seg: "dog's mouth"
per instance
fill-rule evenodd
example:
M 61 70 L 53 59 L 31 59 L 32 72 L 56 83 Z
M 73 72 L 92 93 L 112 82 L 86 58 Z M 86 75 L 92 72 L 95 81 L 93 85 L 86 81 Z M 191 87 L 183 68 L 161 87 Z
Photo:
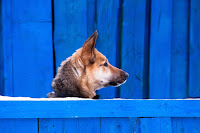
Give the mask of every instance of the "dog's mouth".
M 117 87 L 125 83 L 126 81 L 125 79 L 124 81 L 116 82 L 109 82 L 109 86 L 113 86 Z
M 117 86 L 119 84 L 116 82 L 109 82 L 109 85 L 112 86 Z

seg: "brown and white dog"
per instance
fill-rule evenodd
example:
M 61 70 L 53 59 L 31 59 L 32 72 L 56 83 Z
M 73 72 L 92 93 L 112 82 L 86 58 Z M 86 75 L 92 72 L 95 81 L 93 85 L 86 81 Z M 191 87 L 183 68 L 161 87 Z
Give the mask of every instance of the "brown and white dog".
M 118 86 L 124 83 L 128 77 L 128 73 L 125 72 L 115 67 L 110 64 L 109 63 L 107 58 L 95 48 L 95 45 L 98 34 L 96 30 L 85 42 L 82 47 L 83 48 L 78 49 L 72 56 L 67 58 L 66 60 L 62 62 L 60 67 L 58 69 L 56 77 L 53 80 L 52 85 L 54 92 L 52 92 L 48 93 L 48 98 L 65 97 L 73 97 L 90 98 L 94 98 L 96 95 L 95 91 L 108 86 Z

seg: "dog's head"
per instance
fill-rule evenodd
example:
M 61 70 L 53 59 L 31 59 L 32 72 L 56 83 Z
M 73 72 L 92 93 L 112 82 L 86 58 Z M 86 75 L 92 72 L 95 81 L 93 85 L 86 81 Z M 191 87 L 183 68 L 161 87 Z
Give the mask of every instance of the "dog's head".
M 103 87 L 112 86 L 118 86 L 124 83 L 127 79 L 129 75 L 125 72 L 113 66 L 109 63 L 107 58 L 101 53 L 96 50 L 95 46 L 98 33 L 96 31 L 87 39 L 82 47 L 80 57 L 80 61 L 84 69 L 84 73 L 82 76 L 82 78 L 87 78 L 88 82 L 89 85 L 96 90 L 97 90 Z

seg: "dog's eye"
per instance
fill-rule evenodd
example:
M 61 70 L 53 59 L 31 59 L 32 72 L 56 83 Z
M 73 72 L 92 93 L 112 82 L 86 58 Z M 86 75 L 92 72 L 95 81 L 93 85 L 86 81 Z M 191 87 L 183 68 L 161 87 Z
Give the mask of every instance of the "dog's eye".
M 103 66 L 107 67 L 108 66 L 107 62 L 103 64 L 105 65 Z

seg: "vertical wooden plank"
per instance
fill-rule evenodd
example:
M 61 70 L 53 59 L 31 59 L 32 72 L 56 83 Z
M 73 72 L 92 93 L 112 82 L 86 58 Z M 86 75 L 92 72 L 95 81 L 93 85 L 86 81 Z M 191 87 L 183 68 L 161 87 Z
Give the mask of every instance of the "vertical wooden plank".
M 101 132 L 104 133 L 133 133 L 137 132 L 138 133 L 139 131 L 138 126 L 139 128 L 139 121 L 135 121 L 138 119 L 133 118 L 135 119 L 129 118 L 101 118 Z
M 0 1 L 1 5 L 1 15 L 0 13 L 1 19 L 1 40 L 0 45 L 1 53 L 0 57 L 1 63 L 0 81 L 0 95 L 13 96 L 13 90 L 14 92 L 13 85 L 13 77 L 12 72 L 13 74 L 12 62 L 13 64 L 12 57 L 12 38 L 11 34 L 12 30 L 11 21 L 11 0 L 2 0 Z
M 53 65 L 52 46 L 51 39 L 48 38 L 48 34 L 50 38 L 51 36 L 51 24 L 36 23 L 32 24 L 19 24 L 14 28 L 13 29 L 15 32 L 15 37 L 13 37 L 14 42 L 13 49 L 13 60 L 14 82 L 14 96 L 19 96 L 40 97 L 46 97 L 46 94 L 51 91 L 51 86 L 50 86 L 53 76 Z M 26 36 L 26 39 L 23 37 Z M 26 32 L 26 35 L 22 35 L 25 34 Z M 37 39 L 34 38 L 37 37 Z M 21 64 L 26 64 L 24 65 Z
M 171 55 L 171 97 L 169 98 L 187 98 L 188 94 L 188 72 L 189 68 L 188 67 L 189 43 L 189 8 L 190 4 L 188 0 L 174 0 L 173 3 L 173 9 L 172 28 L 172 36 Z M 181 124 L 183 121 L 178 118 L 173 118 L 171 119 L 172 123 L 172 127 L 173 131 L 174 129 L 173 123 Z
M 198 133 L 200 132 L 200 128 L 199 124 L 200 122 L 200 118 L 172 118 L 172 132 L 175 133 Z
M 3 38 L 3 30 L 0 30 L 0 95 L 3 95 L 4 91 L 4 59 L 3 56 L 4 58 L 3 51 L 3 40 L 2 42 Z M 0 1 L 0 29 L 3 29 L 3 24 L 2 19 L 3 21 L 2 17 L 3 19 L 2 8 L 2 1 Z
M 149 15 L 150 1 L 148 0 L 139 0 L 141 1 L 135 0 L 124 0 L 123 9 L 123 18 L 122 49 L 122 69 L 129 73 L 129 77 L 126 83 L 127 84 L 122 85 L 120 89 L 120 97 L 123 98 L 140 98 L 147 97 L 148 94 L 143 94 L 147 92 L 147 86 L 144 85 L 149 83 L 147 83 L 148 77 L 148 63 L 146 67 L 145 65 L 145 61 L 148 61 L 148 54 L 144 53 L 146 52 L 148 53 L 149 44 L 148 40 L 149 25 L 146 23 L 149 23 Z
M 28 133 L 26 132 L 31 133 L 37 133 L 38 131 L 38 120 L 36 119 L 0 119 L 0 132 L 3 133 Z
M 60 66 L 61 62 L 74 53 L 76 49 L 80 48 L 83 44 L 84 42 L 87 38 L 87 1 L 85 0 L 72 1 L 70 0 L 57 0 L 59 1 L 54 1 L 54 42 L 55 54 L 56 64 L 56 68 Z
M 150 69 L 149 84 L 150 98 L 170 98 L 170 77 L 171 57 L 171 38 L 172 18 L 172 0 L 161 0 L 163 1 L 157 0 L 152 0 L 151 13 L 151 27 L 150 48 Z
M 41 0 L 34 1 L 18 0 L 12 0 L 12 27 L 13 59 L 13 75 L 14 75 L 13 79 L 14 83 L 14 96 L 18 96 L 41 97 L 46 97 L 46 95 L 51 89 L 50 85 L 53 77 L 53 65 L 52 32 L 51 7 L 51 1 Z
M 117 37 L 119 33 L 118 20 L 119 2 L 119 1 L 112 0 L 106 1 L 108 0 L 97 0 L 97 12 L 96 16 L 97 22 L 97 30 L 99 34 L 98 38 L 97 39 L 97 43 L 96 45 L 97 49 L 107 57 L 109 62 L 113 65 L 116 66 L 117 64 L 117 60 L 116 58 L 119 53 L 117 47 L 119 39 Z M 113 98 L 118 96 L 116 95 L 118 95 L 115 87 L 108 87 L 98 91 L 98 93 L 100 96 L 100 98 Z
M 189 55 L 190 53 L 189 58 L 189 97 L 200 97 L 200 59 L 199 61 L 200 53 L 200 30 L 199 32 L 200 26 L 200 1 L 198 0 L 191 0 L 190 11 L 190 43 L 189 50 L 190 48 Z
M 87 38 L 91 36 L 96 29 L 96 0 L 87 0 Z
M 45 119 L 41 118 L 40 120 L 39 118 L 39 128 L 38 126 L 39 130 L 39 133 L 63 133 L 64 131 L 64 119 Z
M 171 98 L 187 98 L 188 94 L 187 95 L 188 89 L 188 63 L 188 58 L 189 38 L 189 1 L 187 0 L 174 0 L 173 3 L 173 11 L 172 30 L 172 36 L 171 55 Z
M 143 133 L 172 133 L 171 120 L 171 118 L 141 118 L 140 127 L 140 132 Z
M 140 119 L 142 118 L 129 118 L 129 132 L 132 133 L 140 133 L 141 132 L 140 129 Z
M 65 119 L 64 124 L 64 129 L 65 127 L 64 132 L 67 133 L 73 133 L 71 132 L 76 133 L 100 133 L 100 126 L 101 126 L 100 122 L 100 118 L 74 118 L 72 119 Z
M 1 57 L 3 54 L 3 65 L 4 71 L 2 72 L 1 79 L 0 80 L 3 81 L 3 87 L 1 83 L 1 92 L 4 95 L 10 96 L 14 96 L 13 81 L 13 38 L 12 38 L 14 30 L 13 31 L 14 18 L 17 13 L 12 11 L 14 6 L 10 3 L 15 3 L 15 1 L 8 0 L 4 0 L 0 2 L 1 4 L 1 24 L 2 28 L 1 35 L 1 46 L 2 50 Z M 19 132 L 23 133 L 24 132 L 28 132 L 33 133 L 38 132 L 38 120 L 36 119 L 1 119 L 0 122 L 0 132 L 3 133 L 12 133 Z M 24 62 L 19 65 L 23 66 L 25 66 Z M 25 88 L 21 87 L 23 90 L 27 89 L 27 85 Z M 23 70 L 22 66 L 18 71 Z M 24 78 L 23 75 L 20 75 L 20 78 Z M 21 17 L 22 16 L 24 15 L 20 13 Z M 23 61 L 23 58 L 19 59 Z M 18 5 L 14 5 L 17 6 L 21 5 L 20 4 Z M 23 36 L 24 34 L 20 35 Z M 2 62 L 2 57 L 1 60 Z

